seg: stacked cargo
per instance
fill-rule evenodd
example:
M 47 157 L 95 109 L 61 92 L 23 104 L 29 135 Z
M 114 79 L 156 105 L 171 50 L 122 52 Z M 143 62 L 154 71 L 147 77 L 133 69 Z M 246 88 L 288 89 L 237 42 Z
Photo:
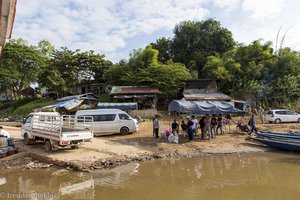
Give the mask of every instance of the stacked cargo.
M 12 155 L 16 153 L 16 149 L 12 138 L 0 137 L 0 159 L 4 157 L 6 157 Z

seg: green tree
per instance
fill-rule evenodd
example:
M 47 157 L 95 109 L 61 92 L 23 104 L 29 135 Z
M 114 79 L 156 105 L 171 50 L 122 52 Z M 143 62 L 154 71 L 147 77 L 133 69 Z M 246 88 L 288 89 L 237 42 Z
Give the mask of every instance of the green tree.
M 190 74 L 184 65 L 179 63 L 175 63 L 171 61 L 166 62 L 166 64 L 160 63 L 158 61 L 158 51 L 154 49 L 149 45 L 144 49 L 140 49 L 132 53 L 129 62 L 127 63 L 123 61 L 118 64 L 111 67 L 106 70 L 105 75 L 106 79 L 110 84 L 119 85 L 146 85 L 155 87 L 159 88 L 166 100 L 167 99 L 171 98 L 178 93 L 178 91 L 184 86 L 184 81 L 190 78 Z
M 165 64 L 160 64 L 152 65 L 145 69 L 142 69 L 139 73 L 137 77 L 136 84 L 141 85 L 151 85 L 160 89 L 164 98 L 164 99 L 168 100 L 174 97 L 183 87 L 186 80 L 190 79 L 190 74 L 183 64 L 179 63 L 175 63 L 171 61 L 170 61 Z
M 218 55 L 214 56 L 209 56 L 207 59 L 206 65 L 204 66 L 203 71 L 204 76 L 217 79 L 219 84 L 220 90 L 224 92 L 229 94 L 233 92 L 232 89 L 234 88 L 234 84 L 236 77 L 240 72 L 241 69 L 241 65 L 235 61 L 228 55 L 224 54 L 222 58 Z M 229 52 L 226 54 L 230 54 Z
M 235 46 L 235 43 L 231 33 L 228 29 L 221 27 L 221 23 L 213 19 L 208 19 L 203 21 L 197 22 L 186 21 L 182 22 L 175 27 L 174 32 L 175 35 L 173 39 L 172 44 L 171 51 L 175 62 L 179 62 L 183 63 L 192 71 L 198 71 L 200 77 L 201 76 L 203 68 L 206 62 L 206 58 L 209 56 L 214 55 L 214 53 L 218 53 L 221 55 L 230 50 Z
M 158 54 L 159 54 L 158 50 L 153 49 L 151 45 L 149 45 L 144 49 L 133 50 L 133 51 L 130 55 L 129 64 L 133 69 L 144 68 L 148 67 L 153 64 L 157 64 L 158 62 Z
M 55 51 L 55 48 L 49 41 L 45 40 L 41 40 L 38 44 L 37 49 L 43 57 L 48 58 L 46 59 L 50 59 Z
M 111 62 L 105 60 L 104 55 L 96 54 L 92 51 L 80 52 L 80 50 L 73 51 L 65 47 L 60 50 L 55 50 L 52 54 L 47 67 L 40 75 L 39 83 L 44 86 L 51 90 L 63 95 L 67 95 L 71 89 L 77 88 L 80 83 L 87 81 L 95 80 L 103 83 L 104 77 L 103 79 L 104 70 L 111 65 Z
M 221 90 L 235 97 L 245 99 L 252 99 L 258 101 L 263 98 L 267 95 L 268 91 L 267 85 L 269 84 L 269 78 L 268 67 L 273 66 L 276 59 L 274 59 L 273 50 L 270 42 L 263 44 L 257 40 L 248 45 L 239 44 L 234 50 L 229 51 L 225 53 L 221 56 L 217 55 L 208 57 L 207 62 L 203 70 L 205 75 L 209 77 L 217 78 L 218 79 Z
M 268 78 L 268 97 L 279 104 L 283 104 L 299 100 L 300 96 L 300 55 L 298 51 L 293 51 L 289 48 L 281 49 L 278 55 L 271 64 L 269 64 L 267 69 L 266 74 Z
M 21 90 L 27 87 L 36 82 L 41 66 L 44 65 L 44 60 L 39 52 L 36 47 L 27 45 L 27 42 L 21 39 L 12 40 L 6 44 L 0 59 L 0 78 L 1 86 L 10 88 L 13 93 L 15 98 L 21 98 Z
M 162 63 L 166 63 L 168 61 L 172 59 L 171 50 L 172 40 L 164 37 L 163 37 L 159 39 L 154 43 L 150 43 L 154 50 L 155 49 L 159 51 L 158 57 L 158 61 Z

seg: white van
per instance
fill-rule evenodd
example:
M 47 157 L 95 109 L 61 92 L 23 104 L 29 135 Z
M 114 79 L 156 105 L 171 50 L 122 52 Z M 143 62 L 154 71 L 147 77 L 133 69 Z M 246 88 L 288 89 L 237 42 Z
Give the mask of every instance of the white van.
M 81 122 L 80 118 L 86 116 L 92 116 L 94 120 L 94 135 L 104 135 L 109 134 L 120 133 L 124 135 L 138 131 L 138 124 L 136 119 L 134 119 L 125 112 L 121 110 L 117 109 L 92 109 L 90 110 L 78 110 L 75 115 L 76 120 L 77 118 L 77 123 Z

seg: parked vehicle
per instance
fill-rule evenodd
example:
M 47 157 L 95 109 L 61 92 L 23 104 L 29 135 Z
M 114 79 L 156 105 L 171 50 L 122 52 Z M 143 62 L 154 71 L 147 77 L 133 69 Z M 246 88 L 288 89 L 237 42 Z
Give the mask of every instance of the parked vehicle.
M 94 135 L 104 135 L 109 134 L 120 133 L 124 135 L 138 131 L 138 123 L 136 119 L 134 119 L 124 111 L 117 109 L 94 109 L 90 110 L 78 110 L 75 115 L 77 119 L 77 123 L 82 123 L 80 117 L 84 117 L 89 116 L 93 117 L 94 121 Z
M 286 122 L 299 122 L 300 124 L 300 114 L 297 113 L 293 111 L 289 110 L 281 109 L 277 109 L 279 110 L 271 110 L 267 113 L 266 118 L 266 119 L 269 123 L 273 123 L 273 122 L 277 123 Z
M 81 121 L 84 123 L 77 124 L 75 120 L 75 116 L 67 115 L 61 115 L 56 112 L 37 112 L 29 114 L 23 123 L 21 130 L 21 135 L 24 139 L 24 144 L 31 144 L 37 141 L 42 141 L 45 143 L 44 147 L 47 152 L 58 149 L 60 147 L 66 147 L 77 148 L 79 144 L 82 144 L 83 142 L 90 141 L 93 137 L 93 117 L 81 117 Z

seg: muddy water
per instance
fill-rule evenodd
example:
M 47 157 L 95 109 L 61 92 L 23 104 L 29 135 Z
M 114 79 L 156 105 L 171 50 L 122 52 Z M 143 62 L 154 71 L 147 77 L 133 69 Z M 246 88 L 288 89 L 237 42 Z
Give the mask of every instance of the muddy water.
M 232 200 L 246 199 L 265 200 L 270 199 L 274 200 L 279 199 L 299 199 L 300 191 L 300 154 L 282 153 L 265 153 L 263 154 L 233 155 L 227 156 L 210 156 L 199 158 L 171 160 L 159 160 L 142 163 L 135 163 L 108 170 L 96 171 L 89 173 L 58 171 L 56 169 L 34 170 L 29 170 L 6 173 L 0 173 L 0 199 L 91 199 L 118 200 L 116 199 L 128 200 L 137 200 L 158 199 L 171 200 L 196 199 L 214 200 L 225 199 Z

